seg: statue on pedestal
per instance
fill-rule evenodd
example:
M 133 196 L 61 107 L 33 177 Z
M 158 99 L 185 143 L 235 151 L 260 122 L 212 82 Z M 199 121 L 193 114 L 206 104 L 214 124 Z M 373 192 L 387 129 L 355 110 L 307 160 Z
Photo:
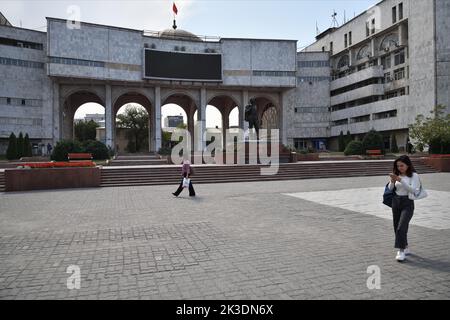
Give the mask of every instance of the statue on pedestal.
M 259 129 L 260 127 L 257 113 L 256 100 L 252 98 L 249 102 L 250 104 L 245 107 L 245 111 L 244 118 L 249 124 L 249 129 L 251 129 L 255 128 L 257 137 L 257 140 L 259 140 Z

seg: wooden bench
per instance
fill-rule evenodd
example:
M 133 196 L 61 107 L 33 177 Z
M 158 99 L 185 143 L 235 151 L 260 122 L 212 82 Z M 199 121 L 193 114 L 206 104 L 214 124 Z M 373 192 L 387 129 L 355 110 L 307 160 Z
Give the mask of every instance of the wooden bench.
M 74 161 L 92 161 L 93 158 L 91 153 L 68 153 L 68 158 L 69 162 Z
M 383 155 L 381 150 L 366 150 L 366 154 L 371 158 L 375 158 L 379 159 L 383 158 Z

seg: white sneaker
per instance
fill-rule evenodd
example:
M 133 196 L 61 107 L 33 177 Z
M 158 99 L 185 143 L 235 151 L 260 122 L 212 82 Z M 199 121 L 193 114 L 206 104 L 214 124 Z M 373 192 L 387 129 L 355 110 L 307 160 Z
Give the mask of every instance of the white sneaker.
M 396 256 L 396 260 L 400 262 L 403 262 L 405 259 L 406 258 L 405 255 L 404 251 L 402 252 L 403 251 L 398 251 Z
M 405 256 L 411 255 L 411 252 L 409 248 L 405 248 L 404 252 Z

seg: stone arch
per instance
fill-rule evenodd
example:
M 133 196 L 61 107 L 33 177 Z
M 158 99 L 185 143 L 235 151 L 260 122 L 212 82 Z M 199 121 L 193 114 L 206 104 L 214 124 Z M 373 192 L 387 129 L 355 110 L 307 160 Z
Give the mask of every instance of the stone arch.
M 132 89 L 126 90 L 121 90 L 121 95 L 116 97 L 112 104 L 114 124 L 112 132 L 114 139 L 114 147 L 117 152 L 124 152 L 125 147 L 124 147 L 126 138 L 125 129 L 118 129 L 117 124 L 117 116 L 119 109 L 128 104 L 134 103 L 139 105 L 143 107 L 147 112 L 148 116 L 148 149 L 139 150 L 144 152 L 148 151 L 152 151 L 153 147 L 153 142 L 155 131 L 155 121 L 153 113 L 153 104 L 149 97 L 143 93 L 138 90 Z
M 183 109 L 186 115 L 187 119 L 187 129 L 191 135 L 192 150 L 194 146 L 194 138 L 193 140 L 194 134 L 194 115 L 198 108 L 198 99 L 196 99 L 195 95 L 190 92 L 186 90 L 169 90 L 162 95 L 161 100 L 161 108 L 168 104 L 173 104 L 177 105 Z
M 380 43 L 380 47 L 379 47 L 381 51 L 387 49 L 385 48 L 389 48 L 391 43 L 394 42 L 398 46 L 399 38 L 397 33 L 390 33 L 384 37 Z
M 61 135 L 63 139 L 74 139 L 74 120 L 75 112 L 83 105 L 87 103 L 96 103 L 105 107 L 104 102 L 98 94 L 94 91 L 83 88 L 79 88 L 77 89 L 73 89 L 67 92 L 62 99 L 63 103 L 63 107 L 60 109 L 61 119 L 61 126 L 62 130 Z
M 96 96 L 101 100 L 100 104 L 105 105 L 105 95 L 104 88 L 99 87 L 95 86 L 66 86 L 62 85 L 60 94 L 61 93 L 60 97 L 63 102 L 69 97 L 76 93 L 81 92 L 91 93 L 92 94 Z
M 344 55 L 338 60 L 337 67 L 339 69 L 346 67 L 348 67 L 350 62 L 349 55 L 346 54 Z
M 370 46 L 366 44 L 367 45 L 362 46 L 358 51 L 356 60 L 361 60 L 368 57 L 368 55 L 371 55 L 370 48 Z
M 112 105 L 114 106 L 118 99 L 127 94 L 132 94 L 139 95 L 146 98 L 152 107 L 153 105 L 154 107 L 154 95 L 150 92 L 147 90 L 142 89 L 144 88 L 126 88 L 128 87 L 118 88 L 114 87 L 112 90 Z
M 181 96 L 185 96 L 190 98 L 195 104 L 197 107 L 199 104 L 199 94 L 195 93 L 195 94 L 188 90 L 172 89 L 168 89 L 170 90 L 160 90 L 162 91 L 161 98 L 161 105 L 163 105 L 172 102 L 167 102 L 169 101 L 171 97 Z

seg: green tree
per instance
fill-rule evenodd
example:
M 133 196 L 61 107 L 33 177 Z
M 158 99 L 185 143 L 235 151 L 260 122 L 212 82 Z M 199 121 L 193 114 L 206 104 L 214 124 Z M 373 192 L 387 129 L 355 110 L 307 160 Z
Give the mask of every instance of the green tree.
M 76 122 L 74 127 L 75 137 L 78 141 L 82 142 L 90 140 L 95 140 L 96 138 L 96 130 L 99 126 L 95 121 L 91 120 L 89 121 L 80 121 Z
M 29 137 L 28 133 L 26 133 L 24 140 L 24 156 L 29 157 L 33 156 L 32 155 L 32 146 Z
M 363 144 L 361 141 L 351 141 L 347 146 L 344 152 L 344 153 L 346 156 L 351 155 L 361 155 L 364 153 Z
M 339 152 L 343 152 L 345 150 L 346 144 L 346 139 L 345 139 L 343 131 L 341 131 L 339 136 L 338 139 L 338 144 Z
M 362 142 L 363 146 L 363 152 L 365 152 L 368 150 L 381 150 L 382 153 L 384 153 L 384 145 L 383 136 L 379 133 L 376 130 L 372 129 L 365 135 Z
M 391 152 L 394 153 L 398 153 L 399 151 L 399 150 L 396 139 L 396 135 L 394 134 L 392 134 L 391 139 Z
M 132 106 L 128 106 L 123 114 L 117 115 L 118 123 L 118 127 L 128 129 L 127 132 L 128 143 L 127 148 L 128 152 L 136 152 L 140 151 L 147 145 L 148 139 L 148 131 L 149 127 L 148 125 L 149 119 L 148 114 L 145 109 Z
M 416 122 L 409 126 L 409 133 L 414 145 L 418 150 L 423 151 L 425 147 L 429 146 L 429 153 L 440 153 L 442 154 L 450 152 L 450 113 L 445 113 L 445 106 L 437 105 L 431 113 L 431 116 L 427 117 L 419 114 L 416 118 Z
M 10 138 L 9 136 L 8 146 L 7 150 L 6 157 L 8 160 L 13 160 L 18 159 L 17 146 L 17 139 L 14 133 L 11 133 Z
M 93 159 L 96 160 L 100 160 L 109 159 L 109 151 L 106 145 L 103 143 L 99 141 L 95 140 L 88 140 L 84 142 L 83 141 L 82 148 L 83 148 L 82 152 L 92 154 Z
M 83 148 L 80 142 L 76 141 L 68 140 L 62 140 L 58 142 L 57 143 L 55 147 L 54 147 L 51 155 L 51 159 L 57 161 L 67 161 L 68 159 L 68 153 L 78 153 L 83 152 Z
M 17 156 L 19 159 L 24 156 L 24 139 L 23 134 L 24 133 L 20 132 L 17 141 Z

